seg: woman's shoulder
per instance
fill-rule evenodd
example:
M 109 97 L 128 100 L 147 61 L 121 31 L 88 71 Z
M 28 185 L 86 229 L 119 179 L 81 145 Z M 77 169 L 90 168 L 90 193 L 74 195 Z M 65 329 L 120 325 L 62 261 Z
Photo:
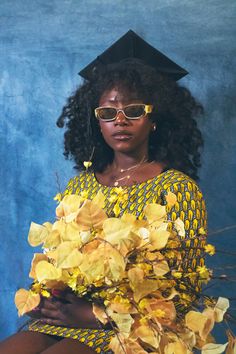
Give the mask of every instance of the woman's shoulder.
M 176 187 L 180 185 L 185 185 L 190 187 L 199 189 L 199 187 L 196 181 L 194 180 L 186 174 L 178 170 L 173 169 L 169 169 L 165 171 L 160 175 L 160 182 L 165 189 L 167 189 L 171 186 L 176 186 Z
M 169 192 L 173 192 L 176 196 L 176 200 L 175 204 L 171 207 L 167 207 L 169 214 L 170 220 L 175 220 L 179 217 L 184 222 L 186 231 L 186 235 L 192 237 L 196 234 L 198 229 L 202 226 L 206 231 L 207 227 L 207 215 L 205 201 L 202 193 L 197 183 L 191 178 L 187 175 L 182 172 L 175 170 L 167 170 L 164 177 L 165 181 L 163 184 L 162 193 L 164 203 L 167 204 L 166 198 Z
M 163 190 L 164 194 L 166 194 L 170 191 L 176 194 L 182 193 L 183 194 L 190 193 L 191 195 L 195 195 L 195 198 L 200 199 L 202 198 L 202 193 L 199 186 L 196 181 L 184 173 L 180 171 L 173 169 L 169 169 L 161 174 L 159 182 L 162 190 Z
M 69 179 L 69 180 L 63 192 L 62 192 L 57 195 L 57 199 L 61 199 L 60 200 L 67 195 L 74 194 L 75 194 L 84 190 L 85 186 L 85 185 L 89 185 L 89 183 L 93 181 L 94 174 L 86 171 L 78 171 L 78 172 L 76 175 Z

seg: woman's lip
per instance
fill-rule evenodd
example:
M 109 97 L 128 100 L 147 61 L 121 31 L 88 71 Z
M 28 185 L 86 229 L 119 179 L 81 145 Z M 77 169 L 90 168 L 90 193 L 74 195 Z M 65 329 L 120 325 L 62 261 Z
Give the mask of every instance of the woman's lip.
M 113 134 L 112 133 L 113 138 L 117 140 L 127 140 L 131 138 L 132 136 L 133 135 L 128 132 L 117 132 Z
M 113 135 L 113 138 L 116 140 L 127 140 L 131 139 L 132 136 L 129 134 L 115 134 L 117 135 Z
M 131 136 L 132 134 L 130 132 L 126 131 L 118 131 L 114 133 L 113 132 L 112 136 L 121 136 L 119 135 Z

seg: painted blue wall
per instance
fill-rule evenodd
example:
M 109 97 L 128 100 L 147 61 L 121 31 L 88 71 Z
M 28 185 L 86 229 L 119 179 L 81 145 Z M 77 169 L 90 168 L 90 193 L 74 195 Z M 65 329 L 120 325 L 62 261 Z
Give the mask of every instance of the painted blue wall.
M 4 338 L 15 331 L 20 323 L 13 302 L 15 291 L 20 287 L 27 286 L 32 249 L 27 245 L 27 233 L 31 221 L 40 222 L 53 219 L 55 203 L 52 198 L 58 190 L 56 174 L 63 189 L 67 179 L 74 174 L 72 162 L 64 161 L 62 153 L 63 149 L 63 132 L 55 127 L 55 121 L 67 96 L 73 91 L 80 82 L 77 72 L 128 30 L 132 29 L 149 42 L 188 70 L 191 74 L 182 81 L 205 106 L 206 114 L 200 123 L 205 137 L 204 163 L 201 172 L 201 185 L 206 197 L 209 213 L 209 222 L 210 230 L 215 230 L 236 223 L 236 210 L 235 206 L 236 190 L 236 163 L 235 159 L 236 145 L 235 69 L 236 65 L 236 0 L 147 0 L 115 0 L 0 0 L 0 158 L 1 162 L 0 207 L 1 244 L 0 249 L 0 338 Z M 210 242 L 215 242 L 219 249 L 234 251 L 236 245 L 235 230 L 228 230 L 212 237 Z M 210 263 L 221 274 L 235 271 L 225 268 L 226 265 L 235 265 L 235 257 L 219 253 Z M 216 282 L 214 293 L 234 297 L 236 292 L 235 282 Z

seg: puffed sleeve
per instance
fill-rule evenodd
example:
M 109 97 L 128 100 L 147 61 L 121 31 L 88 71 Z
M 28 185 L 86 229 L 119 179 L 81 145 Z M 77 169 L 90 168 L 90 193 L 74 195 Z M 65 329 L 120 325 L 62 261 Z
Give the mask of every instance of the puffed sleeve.
M 204 238 L 200 236 L 203 230 L 207 233 L 207 216 L 205 202 L 201 191 L 196 183 L 190 179 L 185 180 L 174 183 L 167 188 L 164 193 L 166 196 L 169 191 L 175 194 L 177 198 L 175 205 L 170 208 L 167 207 L 169 220 L 174 221 L 179 218 L 184 222 L 185 230 L 185 239 L 182 240 L 183 256 L 184 257 L 182 266 L 183 272 L 195 272 L 198 265 L 199 266 L 203 266 L 205 262 L 204 259 L 204 248 L 205 242 Z M 200 291 L 201 287 L 199 282 L 193 279 L 192 284 L 197 292 Z

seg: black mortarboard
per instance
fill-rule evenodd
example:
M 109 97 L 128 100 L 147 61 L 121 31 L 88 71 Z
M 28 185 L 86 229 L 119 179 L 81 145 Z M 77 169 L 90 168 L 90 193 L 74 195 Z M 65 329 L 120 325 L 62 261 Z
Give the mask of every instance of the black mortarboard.
M 169 76 L 176 81 L 189 73 L 184 69 L 175 63 L 166 56 L 149 44 L 139 36 L 134 32 L 134 31 L 130 30 L 119 39 L 111 46 L 107 49 L 94 60 L 83 69 L 79 73 L 79 75 L 88 80 L 91 80 L 93 76 L 93 73 L 108 64 L 116 63 L 124 59 L 135 58 L 141 60 L 146 64 L 155 68 L 156 70 Z

